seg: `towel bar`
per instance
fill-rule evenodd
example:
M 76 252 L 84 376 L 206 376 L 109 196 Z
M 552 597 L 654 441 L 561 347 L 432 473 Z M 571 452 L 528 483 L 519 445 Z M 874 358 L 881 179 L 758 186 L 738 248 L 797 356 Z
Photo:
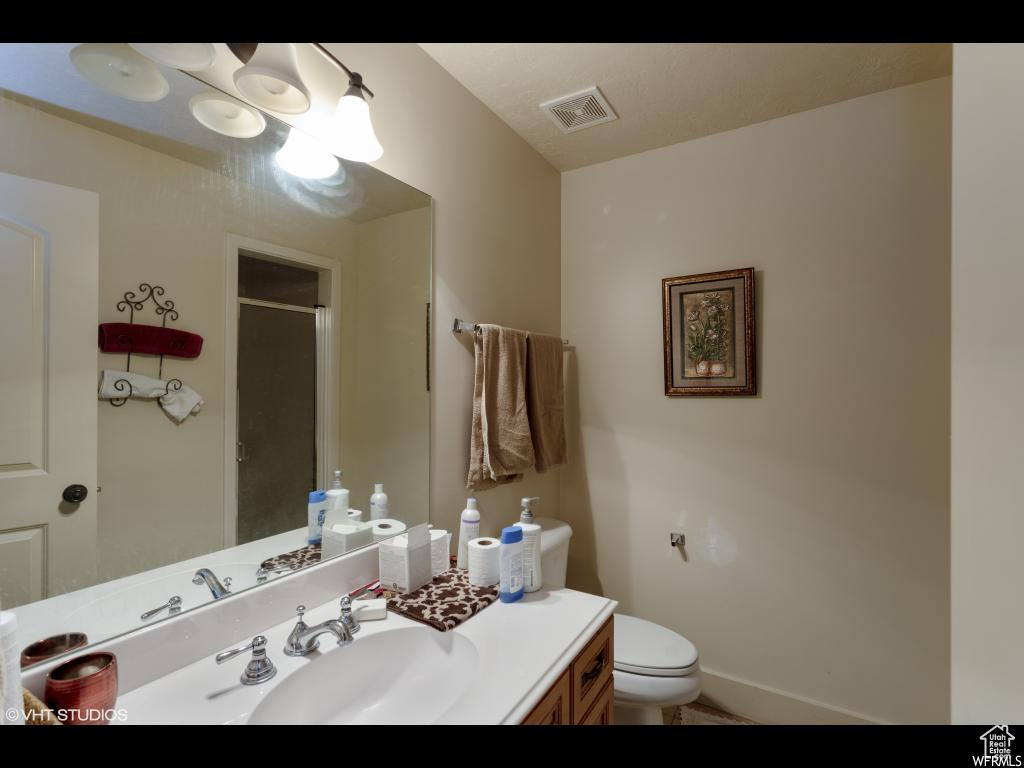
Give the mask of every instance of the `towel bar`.
M 452 333 L 476 333 L 480 328 L 479 324 L 472 323 L 455 318 L 453 319 Z M 568 346 L 570 341 L 562 339 L 562 344 Z

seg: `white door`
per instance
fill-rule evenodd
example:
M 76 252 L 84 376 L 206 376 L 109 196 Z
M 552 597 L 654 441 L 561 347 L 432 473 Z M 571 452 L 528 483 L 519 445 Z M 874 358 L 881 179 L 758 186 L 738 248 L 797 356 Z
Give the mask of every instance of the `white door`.
M 95 193 L 0 173 L 0 604 L 7 608 L 94 584 L 96 572 L 98 199 Z M 88 495 L 78 504 L 63 500 L 64 491 L 74 485 L 84 486 Z

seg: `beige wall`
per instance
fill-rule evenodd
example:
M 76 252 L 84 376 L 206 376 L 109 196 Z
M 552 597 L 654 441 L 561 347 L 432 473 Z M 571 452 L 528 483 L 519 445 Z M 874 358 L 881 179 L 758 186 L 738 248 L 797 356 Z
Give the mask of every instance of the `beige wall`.
M 1024 183 L 1024 45 L 964 45 L 954 46 L 953 103 L 952 373 L 952 720 L 964 723 L 1019 722 L 1024 719 L 1024 613 L 1020 608 L 1020 587 L 1024 582 L 1024 516 L 1021 512 L 1024 495 L 1021 438 L 1024 433 L 1024 349 L 1017 292 L 1024 279 L 1024 220 L 1021 209 Z
M 949 214 L 950 80 L 946 78 L 886 92 L 570 172 L 562 177 L 562 333 L 576 344 L 568 395 L 572 461 L 561 480 L 562 513 L 576 531 L 570 558 L 570 585 L 620 599 L 620 610 L 662 623 L 694 640 L 707 673 L 705 692 L 721 704 L 764 721 L 947 721 L 949 716 Z M 661 278 L 747 266 L 756 268 L 759 397 L 667 398 L 663 395 Z M 670 530 L 687 534 L 687 560 L 668 544 Z
M 230 232 L 343 260 L 343 272 L 351 272 L 354 225 L 313 215 L 266 190 L 255 189 L 168 156 L 0 98 L 0 118 L 4 139 L 0 144 L 0 170 L 97 192 L 100 197 L 100 276 L 99 310 L 101 322 L 127 321 L 114 307 L 123 294 L 144 281 L 164 286 L 181 314 L 176 326 L 204 336 L 202 355 L 194 360 L 165 359 L 164 377 L 178 376 L 207 400 L 200 413 L 175 426 L 155 403 L 133 401 L 118 409 L 99 402 L 99 559 L 101 580 L 123 576 L 223 547 L 224 421 L 225 233 Z M 131 369 L 157 376 L 157 358 L 135 356 Z M 98 353 L 98 368 L 123 368 L 125 356 Z M 155 322 L 152 307 L 147 305 L 138 321 Z
M 352 506 L 368 512 L 374 482 L 382 482 L 389 499 L 389 515 L 410 522 L 426 520 L 429 501 L 429 394 L 426 387 L 426 306 L 430 299 L 430 265 L 423 251 L 430 239 L 431 211 L 430 206 L 373 220 L 355 226 L 355 315 L 349 337 L 354 345 L 354 356 L 347 356 L 352 396 L 344 399 L 351 405 L 349 428 L 343 430 L 342 453 L 346 485 L 350 489 Z
M 452 318 L 497 323 L 546 333 L 559 333 L 560 276 L 559 269 L 559 174 L 517 135 L 414 44 L 337 44 L 328 44 L 349 67 L 361 72 L 376 94 L 372 104 L 374 126 L 386 154 L 373 165 L 434 197 L 434 258 L 432 358 L 431 519 L 437 526 L 455 530 L 464 505 L 472 389 L 472 339 L 450 333 Z M 558 471 L 542 475 L 530 473 L 524 481 L 479 494 L 484 534 L 492 533 L 518 519 L 520 496 L 541 495 L 538 514 L 558 515 Z

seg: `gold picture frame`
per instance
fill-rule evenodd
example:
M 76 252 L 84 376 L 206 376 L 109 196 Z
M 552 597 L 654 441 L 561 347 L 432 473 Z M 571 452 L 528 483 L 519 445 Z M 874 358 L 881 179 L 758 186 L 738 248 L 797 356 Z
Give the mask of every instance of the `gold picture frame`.
M 754 268 L 732 270 L 666 278 L 662 280 L 663 325 L 665 396 L 749 396 L 757 394 L 754 311 Z

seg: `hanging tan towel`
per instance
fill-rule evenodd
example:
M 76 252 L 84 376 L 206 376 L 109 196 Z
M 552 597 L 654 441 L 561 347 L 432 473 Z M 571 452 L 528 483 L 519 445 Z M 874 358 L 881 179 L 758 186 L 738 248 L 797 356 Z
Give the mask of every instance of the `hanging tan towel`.
M 481 325 L 475 340 L 475 372 L 469 470 L 467 488 L 481 490 L 522 479 L 522 473 L 534 465 L 534 457 L 526 399 L 526 378 L 527 334 L 521 331 L 490 325 Z
M 537 472 L 545 472 L 566 462 L 567 456 L 564 417 L 563 346 L 561 338 L 547 335 L 530 333 L 528 337 L 527 368 L 528 412 Z

